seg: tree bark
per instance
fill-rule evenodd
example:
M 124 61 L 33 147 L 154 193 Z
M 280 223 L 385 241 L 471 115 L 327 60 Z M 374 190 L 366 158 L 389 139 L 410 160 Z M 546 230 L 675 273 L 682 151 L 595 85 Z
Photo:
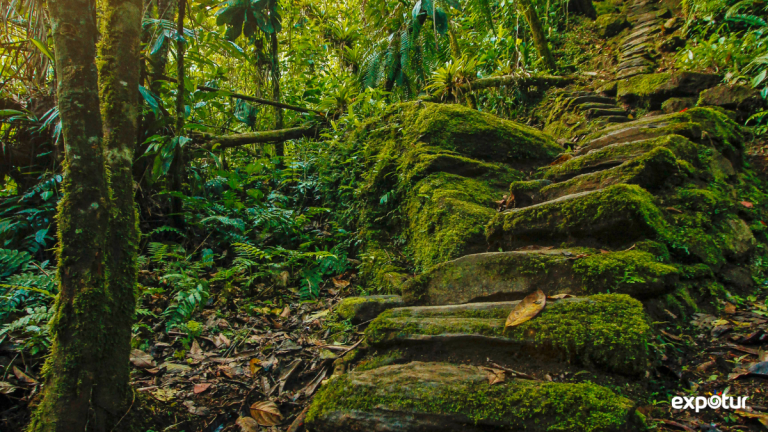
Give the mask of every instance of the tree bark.
M 28 431 L 83 431 L 89 420 L 89 411 L 105 344 L 104 321 L 110 317 L 106 308 L 105 275 L 105 256 L 109 210 L 107 179 L 104 161 L 96 61 L 97 24 L 95 0 L 50 0 L 48 3 L 55 49 L 58 85 L 57 93 L 65 150 L 63 197 L 58 206 L 58 270 L 59 294 L 56 301 L 56 313 L 50 325 L 53 341 L 44 371 L 45 384 L 41 402 L 32 417 Z
M 551 71 L 555 71 L 557 66 L 549 48 L 547 40 L 540 21 L 531 0 L 517 0 L 518 9 L 524 16 L 530 28 L 534 43 L 543 61 L 546 68 Z
M 99 81 L 106 165 L 109 170 L 110 204 L 108 237 L 106 253 L 107 294 L 106 299 L 109 314 L 104 323 L 105 338 L 102 347 L 101 367 L 93 397 L 95 413 L 94 429 L 98 431 L 111 431 L 127 409 L 131 400 L 129 355 L 131 348 L 131 330 L 135 312 L 135 289 L 137 282 L 137 255 L 139 238 L 138 219 L 134 201 L 132 163 L 139 118 L 138 91 L 140 76 L 142 0 L 104 0 L 103 28 L 100 46 Z

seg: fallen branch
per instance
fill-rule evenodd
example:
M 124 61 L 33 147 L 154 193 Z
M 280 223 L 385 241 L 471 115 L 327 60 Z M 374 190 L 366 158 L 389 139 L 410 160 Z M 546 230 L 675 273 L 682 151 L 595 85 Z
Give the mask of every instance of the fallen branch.
M 528 76 L 511 74 L 502 76 L 477 79 L 465 84 L 459 84 L 456 89 L 460 92 L 474 91 L 489 88 L 505 86 L 527 87 L 532 86 L 563 86 L 571 83 L 576 79 L 571 76 L 535 75 Z M 436 95 L 423 96 L 422 100 L 429 102 L 439 102 L 443 95 Z
M 311 112 L 325 116 L 324 112 L 303 107 L 296 106 L 279 102 L 236 93 L 224 89 L 220 89 L 202 85 L 198 85 L 197 89 L 202 91 L 215 92 L 219 92 L 226 96 L 233 97 L 233 98 L 255 103 L 272 106 L 295 111 L 308 113 Z M 172 82 L 176 82 L 176 79 L 171 77 L 163 77 L 162 79 Z
M 308 127 L 300 127 L 247 133 L 227 135 L 215 135 L 204 133 L 196 133 L 192 135 L 193 140 L 199 144 L 192 148 L 198 150 L 212 150 L 218 144 L 218 149 L 223 149 L 250 144 L 281 142 L 306 137 L 314 137 L 319 129 L 315 126 Z

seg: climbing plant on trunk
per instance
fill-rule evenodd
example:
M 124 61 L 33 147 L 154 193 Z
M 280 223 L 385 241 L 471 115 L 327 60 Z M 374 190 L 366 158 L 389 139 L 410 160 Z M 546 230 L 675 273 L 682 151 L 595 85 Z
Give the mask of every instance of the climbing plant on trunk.
M 541 23 L 531 0 L 516 0 L 519 12 L 524 16 L 529 26 L 534 43 L 545 66 L 548 70 L 552 71 L 556 70 L 556 64 L 553 56 L 551 52 Z
M 45 384 L 42 399 L 28 427 L 28 431 L 83 431 L 88 423 L 96 430 L 110 430 L 123 414 L 128 395 L 130 333 L 135 304 L 137 226 L 133 198 L 131 163 L 136 131 L 141 0 L 105 0 L 102 18 L 104 23 L 98 68 L 96 58 L 98 33 L 95 0 L 50 0 L 49 5 L 57 63 L 58 97 L 65 151 L 65 167 L 64 194 L 58 208 L 58 273 L 59 293 L 56 303 L 56 314 L 51 322 L 52 346 L 44 371 Z

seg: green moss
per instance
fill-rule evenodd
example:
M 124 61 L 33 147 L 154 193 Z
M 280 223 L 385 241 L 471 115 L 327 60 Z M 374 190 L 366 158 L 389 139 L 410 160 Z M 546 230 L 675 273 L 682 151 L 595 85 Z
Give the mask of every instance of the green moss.
M 374 318 L 380 313 L 386 310 L 403 305 L 401 298 L 399 296 L 385 295 L 373 296 L 349 297 L 342 300 L 336 307 L 334 311 L 336 320 L 349 320 L 355 323 L 367 321 Z
M 615 244 L 632 240 L 642 236 L 653 238 L 666 226 L 660 210 L 654 205 L 653 198 L 648 192 L 637 186 L 620 184 L 569 199 L 556 201 L 499 214 L 485 227 L 488 241 L 501 243 L 511 247 L 534 239 L 551 241 L 589 237 Z
M 545 168 L 541 173 L 544 178 L 554 180 L 566 179 L 579 174 L 584 170 L 595 167 L 626 162 L 656 148 L 661 147 L 669 149 L 677 158 L 685 160 L 696 160 L 698 146 L 683 136 L 675 135 L 667 135 L 667 136 L 632 142 L 624 144 L 605 147 L 576 158 L 571 159 L 560 164 Z
M 406 204 L 408 227 L 405 234 L 408 241 L 407 249 L 418 267 L 423 268 L 458 257 L 474 249 L 480 249 L 484 243 L 484 226 L 496 213 L 492 202 L 501 198 L 502 192 L 479 180 L 446 173 L 436 173 L 417 183 L 410 194 Z
M 606 290 L 619 293 L 632 292 L 636 295 L 642 294 L 633 292 L 632 284 L 645 284 L 649 286 L 664 286 L 669 285 L 671 280 L 677 278 L 678 272 L 675 267 L 659 262 L 653 254 L 637 250 L 592 255 L 576 260 L 573 266 L 574 273 L 580 276 L 586 292 L 600 292 Z
M 612 370 L 628 373 L 639 373 L 645 369 L 648 355 L 647 345 L 651 332 L 645 320 L 642 304 L 628 296 L 619 294 L 600 294 L 589 297 L 582 301 L 551 302 L 538 317 L 519 326 L 505 330 L 504 321 L 510 310 L 502 308 L 477 311 L 436 312 L 432 315 L 401 316 L 397 309 L 385 312 L 372 322 L 366 331 L 368 341 L 375 346 L 415 335 L 428 335 L 463 334 L 487 336 L 518 343 L 530 344 L 535 347 L 551 348 L 586 363 L 594 363 Z
M 471 369 L 466 369 L 473 379 L 443 381 L 437 380 L 418 380 L 409 375 L 400 375 L 392 371 L 389 376 L 380 380 L 371 380 L 371 385 L 360 384 L 360 375 L 346 375 L 332 381 L 322 388 L 315 398 L 307 416 L 307 423 L 311 425 L 333 412 L 370 411 L 383 408 L 388 411 L 400 411 L 418 416 L 426 414 L 459 415 L 477 424 L 494 425 L 503 425 L 515 430 L 538 431 L 583 431 L 588 432 L 626 430 L 635 430 L 629 423 L 632 402 L 603 387 L 590 383 L 573 384 L 553 383 L 513 380 L 497 385 L 489 385 L 482 375 Z M 390 372 L 378 369 L 383 374 Z M 382 391 L 383 387 L 392 391 Z
M 655 94 L 661 86 L 668 83 L 672 75 L 671 73 L 665 72 L 666 73 L 645 74 L 637 75 L 627 79 L 619 81 L 617 89 L 617 97 L 621 98 L 629 96 L 643 97 Z
M 355 369 L 357 371 L 363 371 L 370 370 L 389 365 L 401 362 L 405 358 L 404 353 L 400 350 L 394 349 L 396 350 L 389 350 L 383 354 L 375 355 L 365 359 L 361 362 L 358 365 Z

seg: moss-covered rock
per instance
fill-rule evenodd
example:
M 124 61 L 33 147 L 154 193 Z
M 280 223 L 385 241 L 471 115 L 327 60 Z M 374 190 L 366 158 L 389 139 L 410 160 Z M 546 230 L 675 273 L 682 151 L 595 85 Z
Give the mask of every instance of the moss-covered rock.
M 654 238 L 666 224 L 661 213 L 654 203 L 652 195 L 636 185 L 614 185 L 602 190 L 581 193 L 525 208 L 499 213 L 486 227 L 487 239 L 494 248 L 498 246 L 512 249 L 529 244 L 545 244 L 569 240 L 577 244 L 587 244 L 596 241 L 609 245 L 621 245 L 643 238 Z
M 664 72 L 660 73 L 637 75 L 619 82 L 617 90 L 617 97 L 626 103 L 644 103 L 653 109 L 659 108 L 662 102 L 671 97 L 696 96 L 703 90 L 717 85 L 722 78 L 718 75 L 690 72 Z
M 608 38 L 616 35 L 626 28 L 630 26 L 625 16 L 620 14 L 605 14 L 600 16 L 596 19 L 595 26 L 600 37 Z
M 635 184 L 645 188 L 655 188 L 661 186 L 670 177 L 685 171 L 679 167 L 677 159 L 672 151 L 663 147 L 658 147 L 646 153 L 616 167 L 577 176 L 569 180 L 542 188 L 537 195 L 538 202 L 543 202 L 580 192 L 602 189 L 615 184 Z
M 546 179 L 557 181 L 567 180 L 577 175 L 593 171 L 614 167 L 638 157 L 656 148 L 661 147 L 668 149 L 678 158 L 689 161 L 694 160 L 698 154 L 698 146 L 687 138 L 679 135 L 668 135 L 646 140 L 633 141 L 607 146 L 568 160 L 562 163 L 546 167 L 539 174 Z
M 339 320 L 349 320 L 354 324 L 370 321 L 386 310 L 403 306 L 404 304 L 401 297 L 396 295 L 371 295 L 373 296 L 352 297 L 348 297 L 341 301 L 336 307 L 334 311 Z
M 408 364 L 387 366 L 363 372 L 352 372 L 335 379 L 322 387 L 309 410 L 306 421 L 309 428 L 322 432 L 335 432 L 340 430 L 422 432 L 469 432 L 493 429 L 533 431 L 578 431 L 590 432 L 638 430 L 632 402 L 608 389 L 591 383 L 575 384 L 552 383 L 518 380 L 511 380 L 495 385 L 488 385 L 487 373 L 482 368 L 435 363 L 412 362 Z
M 371 164 L 363 174 L 360 198 L 364 205 L 361 212 L 361 230 L 364 246 L 362 273 L 364 281 L 383 292 L 396 292 L 409 271 L 422 269 L 484 248 L 483 226 L 494 216 L 494 202 L 501 199 L 510 183 L 523 178 L 521 169 L 526 170 L 551 160 L 563 149 L 541 131 L 458 105 L 422 103 L 407 103 L 394 106 L 380 117 L 367 122 L 345 138 L 348 145 L 362 147 L 362 154 Z M 396 251 L 386 247 L 395 239 L 403 243 Z
M 432 340 L 475 337 L 482 344 L 484 339 L 520 345 L 522 349 L 536 350 L 548 349 L 565 358 L 585 364 L 594 364 L 608 369 L 625 373 L 639 373 L 645 370 L 648 357 L 647 346 L 650 336 L 650 329 L 645 320 L 642 304 L 626 295 L 616 294 L 600 294 L 591 297 L 548 302 L 547 306 L 537 317 L 518 326 L 505 329 L 505 320 L 516 302 L 486 305 L 477 308 L 447 307 L 398 308 L 386 312 L 373 321 L 366 331 L 368 342 L 373 345 Z
M 440 264 L 408 281 L 403 287 L 403 299 L 406 304 L 445 305 L 519 297 L 539 289 L 550 295 L 566 293 L 571 294 L 590 294 L 610 292 L 628 294 L 638 298 L 646 298 L 661 295 L 673 289 L 677 279 L 677 270 L 671 266 L 662 264 L 654 254 L 639 250 L 603 253 L 594 249 L 580 248 L 568 250 L 501 252 L 474 254 Z

